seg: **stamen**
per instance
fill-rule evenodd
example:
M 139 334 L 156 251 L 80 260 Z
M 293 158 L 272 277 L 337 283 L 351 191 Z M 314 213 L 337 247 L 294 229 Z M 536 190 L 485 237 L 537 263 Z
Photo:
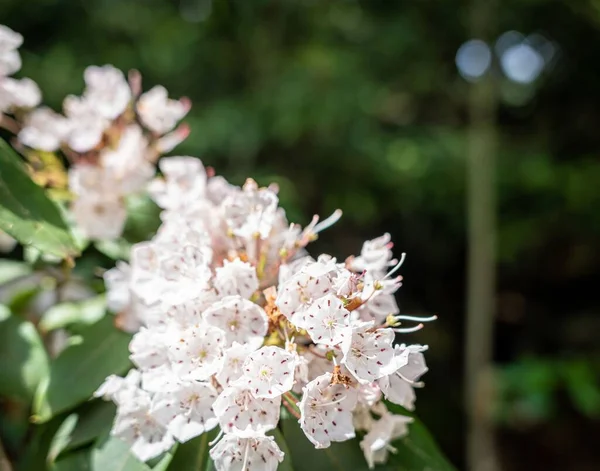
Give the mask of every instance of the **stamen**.
M 396 374 L 402 379 L 410 384 L 414 387 L 424 387 L 424 382 L 416 381 L 411 380 L 403 375 L 398 371 L 396 371 Z
M 245 450 L 243 463 L 242 466 L 241 471 L 246 471 L 247 467 L 247 463 L 249 452 L 250 442 L 249 440 L 251 439 L 247 439 L 247 442 Z
M 207 445 L 212 446 L 217 443 L 224 434 L 223 430 L 221 429 L 219 433 L 216 438 Z
M 434 321 L 438 319 L 437 315 L 435 315 L 428 317 L 412 316 L 400 315 L 398 315 L 393 317 L 396 321 L 405 320 L 409 321 L 426 322 Z
M 409 328 L 397 328 L 391 329 L 395 332 L 400 333 L 410 333 L 415 332 L 422 329 L 424 326 L 425 325 L 421 323 L 417 325 L 417 326 Z
M 383 280 L 387 279 L 397 271 L 402 265 L 403 264 L 406 257 L 406 253 L 402 253 L 401 256 L 400 261 L 393 267 L 391 271 L 387 273 L 387 274 L 383 279 Z
M 319 407 L 323 407 L 333 405 L 341 402 L 346 398 L 345 394 L 343 397 L 337 400 L 326 403 L 322 403 L 318 404 Z
M 329 217 L 314 226 L 312 232 L 316 234 L 330 227 L 338 221 L 341 217 L 343 213 L 341 209 L 336 209 Z

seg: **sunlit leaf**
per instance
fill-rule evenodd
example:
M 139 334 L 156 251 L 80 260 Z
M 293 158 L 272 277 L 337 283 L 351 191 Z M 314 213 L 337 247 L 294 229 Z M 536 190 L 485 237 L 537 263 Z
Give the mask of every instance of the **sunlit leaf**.
M 127 471 L 150 471 L 151 468 L 137 459 L 130 451 L 130 445 L 115 437 L 107 436 L 100 440 L 93 448 L 91 454 L 91 470 L 96 471 L 120 470 Z
M 32 323 L 12 315 L 5 306 L 0 305 L 0 365 L 2 365 L 0 375 L 0 394 L 25 399 L 32 398 L 41 380 L 49 375 L 48 358 L 42 341 Z
M 112 317 L 108 316 L 95 323 L 81 330 L 81 342 L 68 347 L 51 363 L 49 376 L 47 384 L 42 384 L 36 393 L 34 404 L 34 419 L 38 422 L 45 422 L 58 413 L 69 409 L 89 399 L 93 393 L 109 374 L 122 374 L 130 367 L 128 347 L 130 336 L 114 328 Z
M 42 332 L 46 332 L 67 326 L 71 324 L 92 324 L 100 320 L 104 315 L 106 311 L 106 303 L 104 295 L 100 295 L 92 298 L 77 302 L 63 303 L 52 306 L 49 310 L 45 312 L 39 324 L 39 328 Z
M 6 142 L 0 139 L 0 228 L 23 244 L 33 246 L 45 253 L 51 254 L 63 258 L 72 257 L 78 254 L 78 248 L 56 204 L 48 198 L 43 189 L 37 185 L 31 180 L 19 158 Z

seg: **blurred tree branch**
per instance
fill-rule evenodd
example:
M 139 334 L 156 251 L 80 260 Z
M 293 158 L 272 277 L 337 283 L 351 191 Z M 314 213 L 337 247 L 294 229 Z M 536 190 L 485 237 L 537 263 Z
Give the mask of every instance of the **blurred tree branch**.
M 493 329 L 495 297 L 496 205 L 495 191 L 496 115 L 498 103 L 493 76 L 489 73 L 471 86 L 469 97 L 469 115 L 470 121 L 467 156 L 468 258 L 467 303 L 467 337 L 465 359 L 465 388 L 468 419 L 467 450 L 467 463 L 469 471 L 496 471 L 498 467 L 495 449 L 493 427 L 490 415 L 491 406 Z M 471 0 L 471 37 L 485 40 L 489 39 L 490 27 L 495 9 L 493 0 Z

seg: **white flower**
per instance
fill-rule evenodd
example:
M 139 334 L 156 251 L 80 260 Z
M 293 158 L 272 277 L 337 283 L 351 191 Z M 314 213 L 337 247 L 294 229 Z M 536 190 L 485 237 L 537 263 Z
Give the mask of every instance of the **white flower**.
M 332 377 L 331 373 L 326 373 L 309 382 L 303 389 L 303 398 L 298 404 L 301 413 L 300 425 L 309 440 L 318 448 L 328 448 L 332 441 L 344 441 L 355 437 L 355 432 L 352 421 L 352 412 L 357 402 L 356 390 L 352 388 L 347 388 L 339 384 L 330 385 Z
M 384 273 L 388 267 L 395 265 L 396 261 L 393 258 L 391 249 L 393 245 L 390 234 L 387 233 L 377 238 L 364 242 L 363 246 L 361 250 L 361 255 L 350 260 L 350 266 L 352 270 L 359 272 L 366 271 L 379 274 Z
M 108 195 L 107 199 L 100 199 L 95 195 L 85 196 L 81 195 L 71 204 L 71 210 L 78 226 L 87 237 L 91 239 L 104 240 L 112 240 L 118 238 L 122 233 L 127 217 L 126 209 L 123 202 Z
M 248 343 L 241 344 L 233 341 L 233 345 L 224 351 L 223 361 L 221 369 L 216 375 L 216 379 L 222 386 L 226 387 L 243 375 L 243 371 L 242 367 L 249 354 L 256 350 L 256 346 Z
M 23 41 L 23 36 L 10 28 L 4 25 L 0 25 L 0 52 L 3 52 L 17 49 L 22 45 Z
M 293 386 L 295 365 L 293 354 L 288 352 L 281 348 L 273 346 L 263 347 L 249 355 L 243 366 L 243 376 L 233 383 L 234 385 L 249 388 L 255 397 L 261 397 L 272 398 L 280 395 L 290 390 Z
M 321 297 L 331 291 L 332 283 L 331 277 L 337 268 L 334 261 L 323 262 L 323 261 L 305 263 L 297 273 L 280 286 L 276 303 L 281 312 L 296 326 L 302 328 L 306 327 L 305 310 L 308 304 L 313 300 Z
M 201 381 L 206 380 L 219 371 L 222 363 L 222 354 L 225 341 L 222 331 L 214 327 L 201 324 L 181 331 L 175 329 L 165 336 L 174 371 L 180 375 L 183 380 L 196 380 Z
M 223 266 L 215 269 L 216 273 L 214 283 L 215 287 L 221 296 L 238 295 L 244 298 L 250 298 L 255 291 L 259 289 L 259 284 L 255 267 L 237 258 L 232 261 L 225 260 Z
M 118 184 L 119 190 L 122 194 L 127 194 L 135 192 L 142 189 L 153 176 L 155 171 L 153 165 L 147 160 L 148 154 L 148 141 L 144 136 L 140 127 L 136 125 L 129 125 L 123 132 L 120 137 L 118 145 L 115 149 L 105 148 L 100 155 L 100 163 L 110 174 Z
M 381 418 L 373 423 L 370 430 L 360 443 L 362 449 L 370 469 L 374 468 L 376 464 L 382 464 L 386 462 L 389 452 L 395 453 L 398 451 L 390 444 L 393 440 L 400 438 L 408 434 L 408 424 L 414 420 L 409 417 L 384 413 Z
M 27 115 L 24 126 L 18 134 L 18 139 L 25 145 L 31 148 L 51 152 L 57 150 L 69 132 L 69 123 L 64 117 L 45 107 L 41 107 L 34 110 Z
M 159 321 L 168 322 L 173 322 L 183 328 L 190 327 L 199 323 L 202 321 L 202 313 L 207 306 L 209 306 L 214 299 L 212 292 L 208 291 L 206 292 L 202 292 L 200 297 L 186 301 L 167 307 L 165 314 Z
M 226 296 L 208 308 L 203 314 L 204 320 L 210 325 L 217 327 L 223 331 L 225 335 L 226 343 L 229 345 L 236 341 L 240 343 L 248 343 L 259 346 L 262 344 L 268 328 L 268 320 L 266 314 L 262 308 L 256 304 L 239 296 Z
M 121 261 L 117 261 L 116 266 L 104 273 L 103 277 L 106 287 L 106 291 L 107 305 L 108 309 L 114 312 L 118 312 L 127 307 L 130 301 L 130 274 L 131 270 L 129 265 L 125 262 Z
M 226 199 L 223 203 L 223 207 L 225 210 L 225 218 L 228 225 L 233 234 L 246 240 L 265 239 L 269 236 L 277 215 L 277 209 L 278 199 L 276 194 L 272 190 L 265 188 L 258 188 L 256 182 L 248 180 L 241 191 L 237 191 Z
M 153 400 L 152 414 L 159 421 L 166 426 L 169 432 L 180 442 L 185 442 L 213 428 L 219 423 L 211 407 L 217 396 L 217 391 L 210 383 L 198 382 L 183 383 L 175 392 L 165 393 L 158 393 Z
M 150 195 L 160 208 L 175 210 L 179 209 L 199 199 L 203 198 L 206 191 L 207 179 L 206 173 L 200 160 L 192 157 L 169 157 L 162 159 L 159 163 L 159 167 L 164 177 L 155 179 L 149 184 L 148 189 Z
M 382 396 L 382 392 L 380 388 L 376 382 L 372 382 L 374 383 L 360 384 L 357 387 L 357 397 L 358 403 L 366 405 L 370 407 L 377 403 L 381 400 Z
M 209 261 L 206 252 L 199 247 L 191 244 L 187 244 L 178 251 L 168 254 L 160 263 L 161 274 L 164 279 L 173 285 L 186 283 L 202 287 L 206 286 L 211 276 L 210 270 L 208 266 Z M 193 296 L 193 292 L 188 294 Z
M 332 346 L 339 344 L 352 335 L 352 328 L 349 323 L 350 321 L 350 312 L 345 309 L 342 301 L 332 294 L 328 294 L 314 301 L 304 312 L 304 326 L 314 343 Z
M 394 295 L 392 294 L 387 294 L 381 290 L 376 290 L 368 300 L 357 309 L 357 311 L 360 315 L 360 319 L 367 322 L 373 320 L 377 324 L 384 322 L 389 315 L 395 315 L 400 312 Z
M 416 396 L 413 388 L 423 386 L 418 381 L 422 375 L 428 371 L 423 354 L 427 347 L 418 345 L 412 345 L 408 346 L 402 345 L 396 345 L 395 350 L 397 361 L 401 366 L 392 373 L 379 379 L 377 381 L 384 395 L 389 401 L 402 406 L 409 410 L 414 410 L 414 404 Z
M 114 375 L 108 376 L 101 386 L 93 393 L 94 397 L 100 397 L 106 400 L 113 400 L 116 404 L 128 402 L 126 401 L 138 394 L 141 376 L 139 371 L 135 369 L 131 369 L 128 373 L 125 378 Z
M 10 75 L 18 71 L 21 67 L 22 63 L 20 55 L 17 50 L 9 50 L 7 51 L 0 51 L 0 79 Z
M 116 266 L 104 273 L 103 277 L 106 288 L 106 296 L 107 308 L 111 311 L 117 314 L 116 325 L 121 329 L 127 332 L 134 333 L 138 331 L 142 324 L 148 320 L 149 315 L 154 309 L 144 305 L 135 294 L 131 291 L 131 267 L 126 263 L 121 261 L 117 261 Z
M 248 389 L 237 387 L 229 387 L 224 389 L 214 403 L 213 408 L 222 430 L 226 433 L 232 433 L 241 437 L 249 437 L 264 433 L 275 428 L 279 420 L 281 401 L 281 396 L 274 398 L 255 398 Z
M 151 401 L 148 395 L 141 394 L 124 407 L 119 407 L 111 433 L 131 445 L 131 451 L 136 457 L 142 461 L 146 461 L 159 455 L 171 448 L 174 443 L 173 437 L 151 412 Z
M 137 103 L 137 111 L 143 124 L 149 129 L 157 134 L 162 135 L 172 130 L 178 122 L 186 115 L 190 108 L 189 100 L 177 100 L 169 99 L 167 91 L 163 86 L 156 86 L 145 93 L 141 95 Z
M 65 98 L 63 104 L 63 108 L 68 120 L 70 131 L 66 140 L 70 148 L 77 152 L 83 153 L 94 149 L 102 140 L 104 132 L 108 125 L 108 121 L 96 112 L 93 104 L 84 98 L 70 95 Z
M 227 433 L 220 442 L 210 450 L 210 456 L 213 461 L 217 471 L 276 471 L 278 464 L 283 461 L 284 454 L 277 445 L 274 438 L 266 436 L 256 436 L 248 438 L 242 438 Z
M 346 339 L 342 347 L 344 354 L 342 361 L 346 367 L 359 382 L 364 383 L 369 383 L 390 373 L 398 366 L 394 361 L 394 349 L 392 345 L 395 335 L 393 331 L 389 328 L 373 330 L 373 322 L 369 323 L 360 323 L 353 328 L 352 335 Z
M 135 365 L 142 370 L 146 370 L 159 367 L 168 363 L 167 348 L 167 340 L 163 334 L 153 329 L 142 327 L 133 337 L 129 345 L 129 349 L 131 353 L 130 358 Z
M 84 79 L 86 84 L 85 97 L 92 105 L 99 115 L 107 119 L 112 120 L 116 118 L 124 112 L 131 98 L 131 90 L 122 72 L 111 65 L 105 65 L 101 67 L 97 66 L 88 66 L 84 72 Z
M 13 108 L 33 108 L 39 104 L 41 100 L 41 91 L 35 82 L 28 78 L 19 79 L 7 78 L 2 78 L 0 81 L 0 111 L 7 111 Z

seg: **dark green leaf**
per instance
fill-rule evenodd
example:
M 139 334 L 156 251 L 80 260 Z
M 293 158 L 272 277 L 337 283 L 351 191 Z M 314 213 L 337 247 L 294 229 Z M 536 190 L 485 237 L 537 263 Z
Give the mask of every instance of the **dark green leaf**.
M 106 311 L 106 303 L 104 294 L 82 301 L 57 304 L 53 306 L 45 312 L 38 326 L 42 332 L 46 332 L 67 326 L 71 324 L 92 324 L 100 320 L 104 315 Z
M 388 403 L 388 409 L 393 413 L 401 415 L 413 416 L 414 422 L 409 425 L 409 434 L 405 437 L 392 443 L 392 446 L 398 450 L 396 454 L 390 454 L 389 463 L 397 466 L 389 469 L 402 469 L 408 471 L 423 471 L 427 470 L 442 471 L 454 471 L 456 470 L 443 454 L 426 428 L 423 424 L 415 415 L 396 405 Z
M 127 242 L 134 243 L 148 240 L 154 235 L 160 224 L 160 209 L 148 195 L 132 195 L 127 198 L 127 212 L 128 216 L 123 233 L 123 237 Z
M 48 376 L 49 372 L 48 358 L 42 341 L 33 324 L 10 314 L 9 310 L 4 306 L 0 305 L 0 364 L 2 368 L 0 375 L 0 394 L 20 398 L 32 398 L 42 379 Z
M 285 454 L 284 459 L 279 465 L 277 469 L 279 471 L 294 471 L 294 468 L 292 466 L 292 460 L 288 445 L 287 444 L 283 435 L 279 429 L 275 429 L 267 434 L 272 435 L 275 439 L 279 447 Z
M 67 416 L 58 429 L 51 442 L 48 453 L 47 460 L 49 464 L 53 463 L 59 455 L 66 447 L 71 439 L 72 433 L 76 426 L 79 419 L 79 415 L 75 413 Z
M 309 441 L 300 428 L 297 420 L 293 418 L 289 418 L 281 421 L 282 427 L 282 432 L 290 451 L 292 466 L 295 471 L 368 471 L 368 467 L 357 441 L 353 440 L 341 443 L 334 443 L 329 448 L 317 450 Z
M 43 471 L 47 469 L 47 458 L 50 446 L 54 436 L 65 418 L 64 416 L 59 416 L 48 422 L 43 424 L 34 426 L 26 447 L 21 453 L 16 467 L 16 471 Z
M 34 183 L 27 174 L 25 169 L 19 158 L 5 141 L 0 140 L 0 229 L 4 231 L 25 245 L 31 245 L 46 253 L 52 254 L 63 258 L 72 257 L 78 254 L 78 249 L 67 225 L 63 219 L 59 209 L 53 201 L 47 197 L 43 189 Z
M 209 442 L 216 437 L 217 431 L 214 430 L 208 433 L 205 433 L 185 443 L 179 445 L 168 468 L 169 471 L 207 471 L 215 469 L 212 462 L 209 457 Z
M 294 471 L 343 471 L 347 470 L 360 471 L 365 471 L 369 469 L 359 445 L 359 438 L 340 443 L 333 443 L 328 449 L 316 450 L 303 433 L 295 419 L 289 418 L 282 421 L 283 434 L 290 450 Z M 454 471 L 454 467 L 444 457 L 422 423 L 414 417 L 415 421 L 409 426 L 409 435 L 402 439 L 394 441 L 391 445 L 398 450 L 395 454 L 390 453 L 387 464 L 376 466 L 375 470 L 430 471 Z M 387 405 L 393 413 L 413 416 L 403 409 L 393 405 Z
M 61 458 L 50 467 L 51 471 L 91 471 L 91 465 L 90 450 L 84 449 L 67 455 Z
M 93 393 L 100 385 L 108 375 L 125 373 L 130 365 L 128 357 L 128 346 L 131 336 L 114 328 L 112 317 L 106 316 L 98 322 L 87 327 L 81 331 L 81 342 L 66 348 L 51 364 L 48 384 L 42 384 L 36 393 L 36 399 L 34 405 L 35 421 L 40 422 L 46 421 L 58 413 L 67 410 L 89 399 Z
M 90 443 L 99 437 L 108 433 L 112 426 L 116 410 L 115 406 L 112 402 L 96 401 L 79 413 L 79 419 L 71 434 L 69 442 L 65 446 L 64 451 L 74 449 L 86 444 Z
M 147 464 L 153 471 L 165 471 L 168 469 L 171 462 L 178 446 L 178 444 L 175 444 L 171 451 L 165 453 L 154 460 L 150 460 Z

